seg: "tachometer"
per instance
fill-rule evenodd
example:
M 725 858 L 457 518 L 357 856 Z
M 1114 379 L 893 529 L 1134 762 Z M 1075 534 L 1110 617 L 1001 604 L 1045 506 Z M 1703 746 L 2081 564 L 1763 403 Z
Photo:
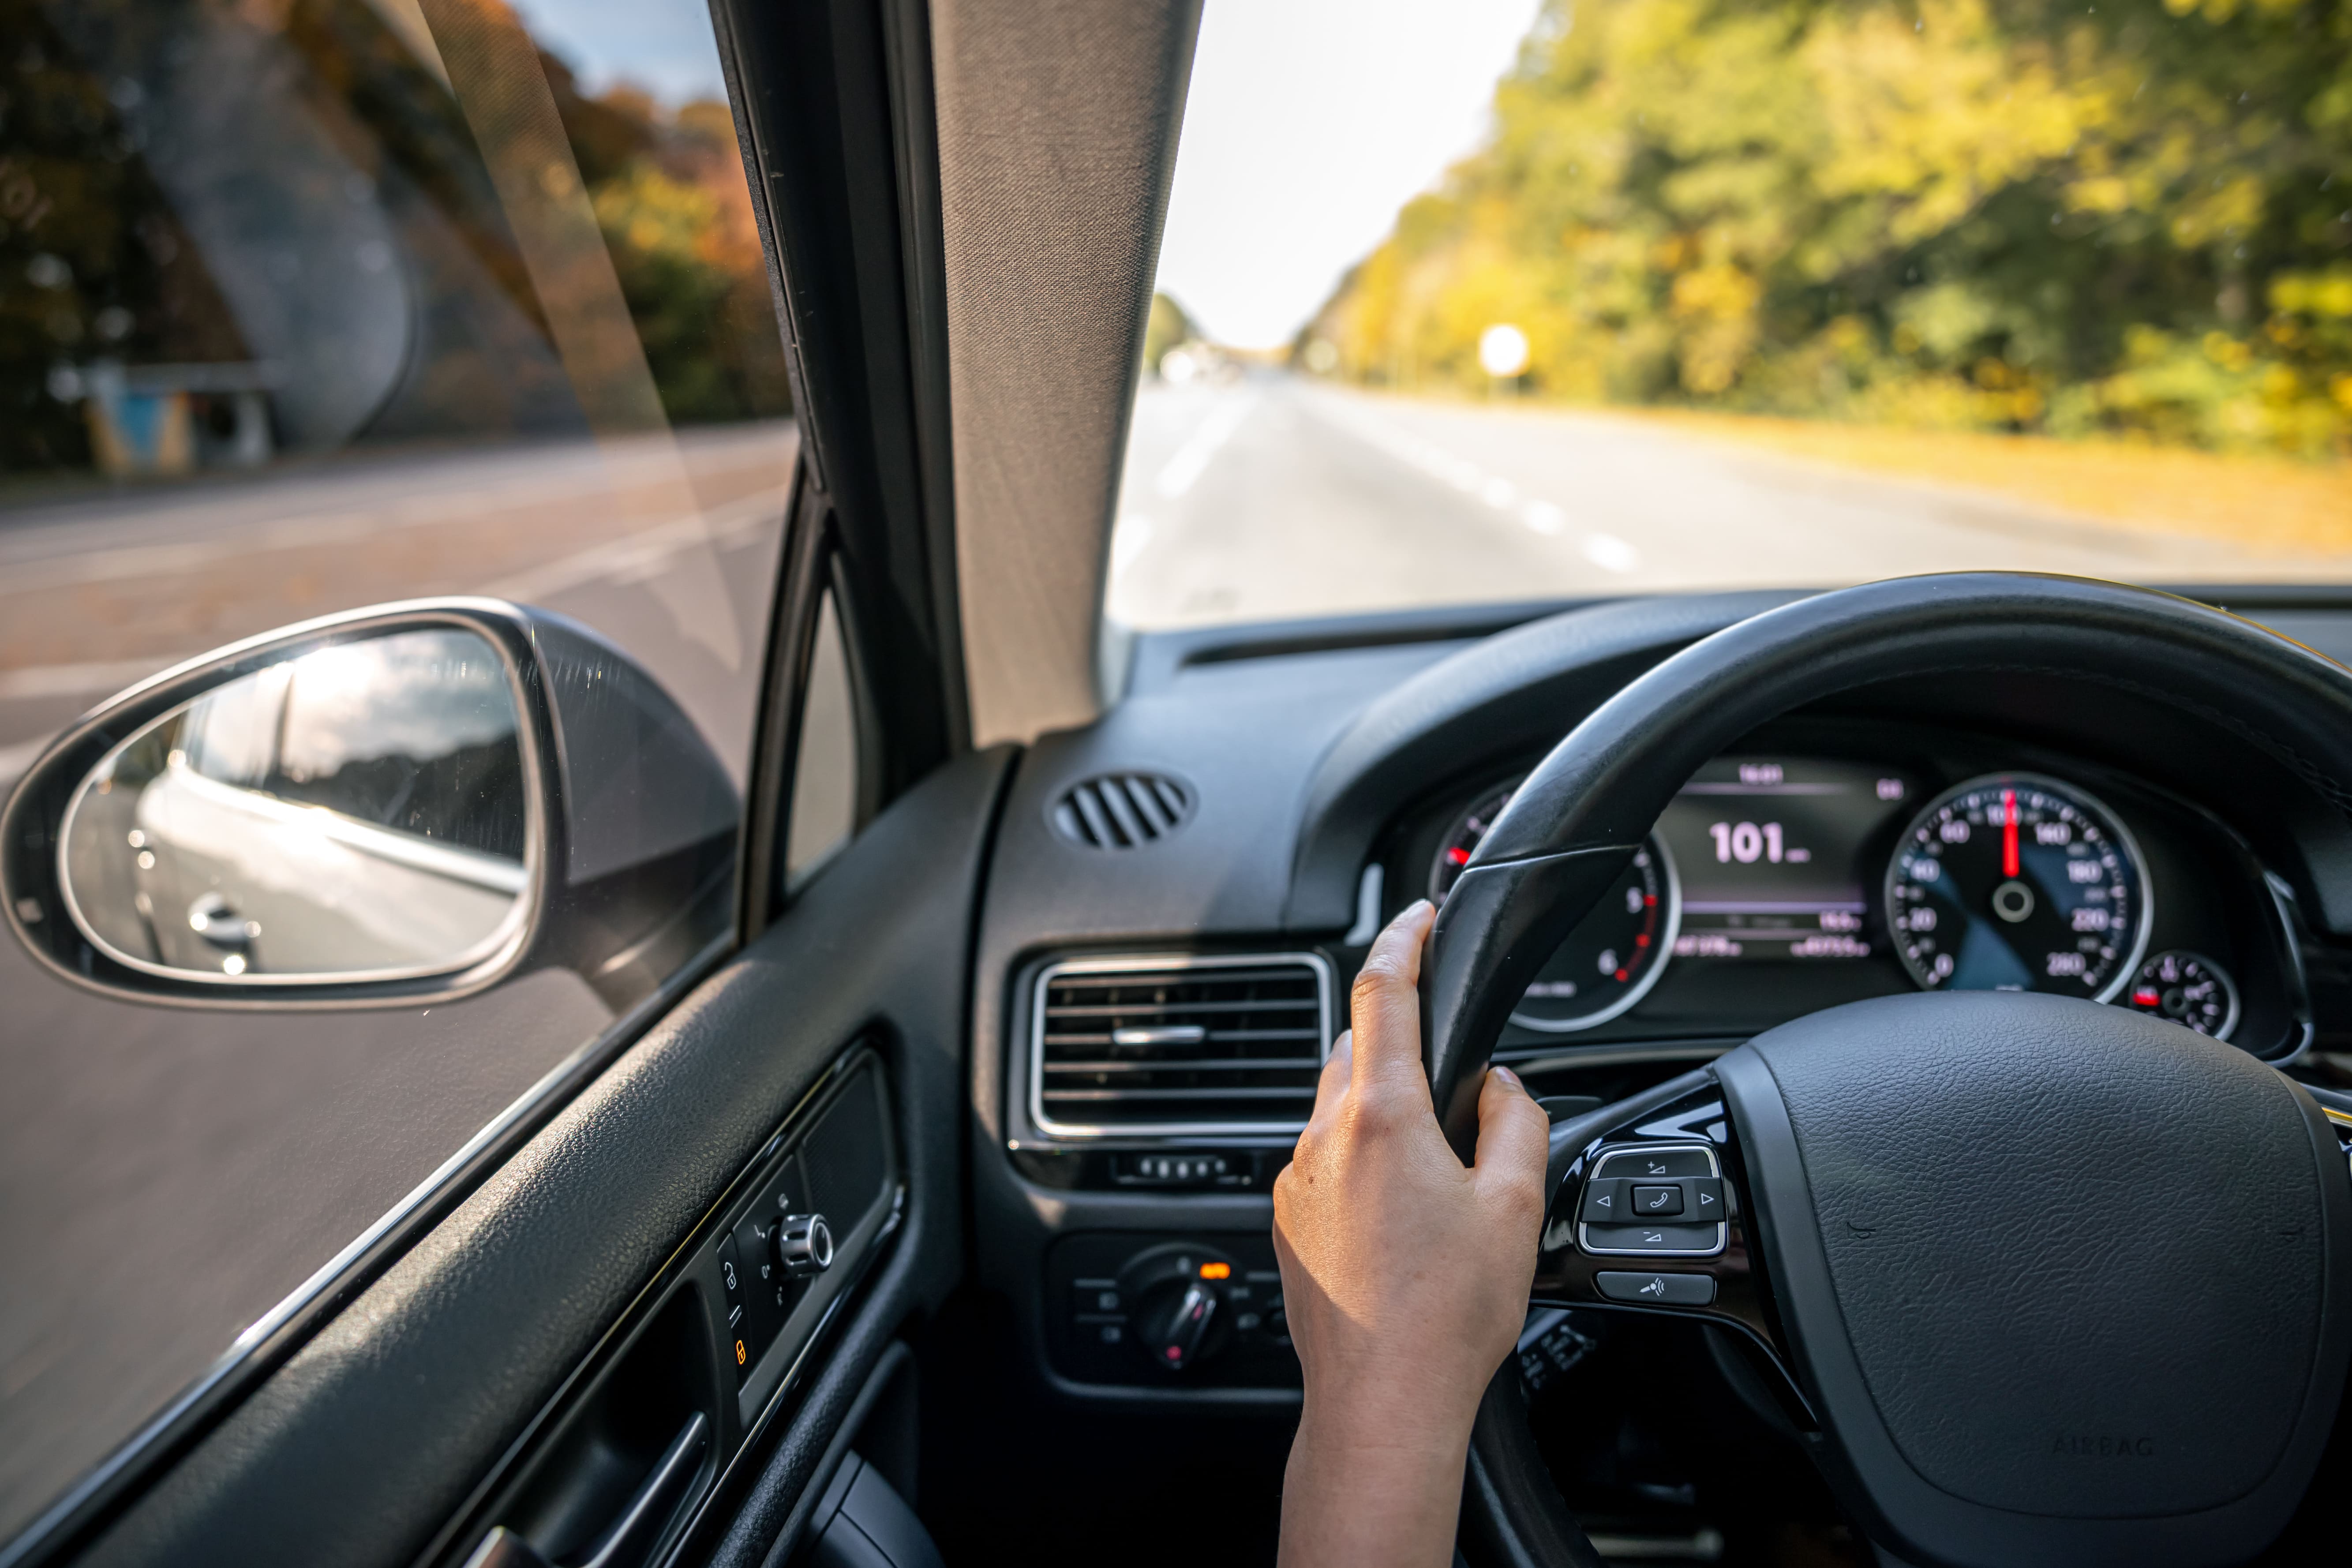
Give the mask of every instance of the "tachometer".
M 2131 1008 L 2182 1024 L 2193 1031 L 2227 1041 L 2240 1016 L 2238 989 L 2226 970 L 2210 959 L 2193 952 L 2175 950 L 2158 953 L 2143 963 L 2124 1000 Z
M 1643 999 L 1663 973 L 1679 927 L 1680 896 L 1674 864 L 1660 837 L 1653 834 L 1601 900 L 1563 942 L 1528 987 L 1510 1020 L 1523 1028 L 1547 1033 L 1569 1033 L 1590 1028 L 1620 1016 Z M 1481 839 L 1509 800 L 1514 784 L 1482 796 L 1458 818 L 1443 839 L 1431 872 L 1430 897 L 1441 904 Z
M 2150 897 L 2146 865 L 2128 832 L 2109 809 L 2078 787 L 2051 778 L 2021 773 L 1992 775 L 1961 784 L 1931 802 L 1906 830 L 1888 870 L 1885 900 L 1895 950 L 1914 980 L 1925 989 L 2027 990 L 2111 1000 L 2133 976 L 2147 944 Z

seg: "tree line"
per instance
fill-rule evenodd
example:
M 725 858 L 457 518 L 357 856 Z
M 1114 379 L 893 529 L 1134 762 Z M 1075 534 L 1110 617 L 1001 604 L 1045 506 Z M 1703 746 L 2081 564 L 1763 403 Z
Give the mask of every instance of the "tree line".
M 1491 133 L 1347 278 L 1298 340 L 1302 359 L 1361 383 L 1399 387 L 1486 386 L 1475 347 L 1487 326 L 1508 321 L 1530 341 L 1526 388 L 1562 399 L 1691 405 L 1942 427 L 2118 436 L 2212 447 L 2352 455 L 2352 0 L 1549 0 L 1495 98 Z

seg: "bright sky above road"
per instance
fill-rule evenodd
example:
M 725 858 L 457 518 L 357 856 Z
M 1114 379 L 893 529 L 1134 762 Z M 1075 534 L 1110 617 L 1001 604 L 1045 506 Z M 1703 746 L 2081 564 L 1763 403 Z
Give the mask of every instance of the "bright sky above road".
M 1244 347 L 1284 343 L 1325 300 L 1343 270 L 1381 241 L 1404 201 L 1433 184 L 1486 129 L 1494 85 L 1535 19 L 1538 0 L 1206 0 L 1158 279 L 1213 339 Z M 703 0 L 515 0 L 530 29 L 571 66 L 592 93 L 622 80 L 650 89 L 667 104 L 725 94 Z
M 1206 0 L 1158 279 L 1213 340 L 1256 348 L 1286 342 L 1328 295 L 1340 274 L 1381 241 L 1404 201 L 1432 185 L 1448 164 L 1471 149 L 1486 126 L 1494 86 L 1537 16 L 1537 0 Z

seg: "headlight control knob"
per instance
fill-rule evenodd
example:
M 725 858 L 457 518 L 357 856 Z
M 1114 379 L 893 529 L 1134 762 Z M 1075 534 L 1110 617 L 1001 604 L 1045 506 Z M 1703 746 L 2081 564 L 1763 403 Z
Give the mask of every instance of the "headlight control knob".
M 833 1236 L 823 1215 L 787 1215 L 776 1225 L 773 1243 L 777 1259 L 789 1278 L 808 1278 L 824 1271 L 834 1261 L 835 1251 Z

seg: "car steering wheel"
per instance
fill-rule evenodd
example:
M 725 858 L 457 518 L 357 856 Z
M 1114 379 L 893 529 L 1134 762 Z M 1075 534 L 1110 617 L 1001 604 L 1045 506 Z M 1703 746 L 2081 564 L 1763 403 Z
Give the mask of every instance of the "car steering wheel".
M 2352 1180 L 2335 1125 L 2302 1086 L 2238 1049 L 2125 1009 L 2037 994 L 1926 993 L 1843 1005 L 1785 1024 L 1676 1080 L 1556 1127 L 1535 1300 L 1674 1313 L 1729 1328 L 1785 1376 L 1785 1398 L 1830 1486 L 1879 1547 L 1909 1561 L 1966 1568 L 2108 1562 L 2188 1566 L 2243 1561 L 2277 1535 L 2312 1483 L 2352 1360 Z M 1468 1158 L 1482 1074 L 1506 1017 L 1541 964 L 1617 877 L 1683 782 L 1759 724 L 1808 702 L 1884 680 L 1971 671 L 2039 672 L 2154 697 L 2275 757 L 2341 817 L 2352 817 L 2352 672 L 2222 611 L 2153 592 L 2054 576 L 1984 574 L 1907 578 L 1823 595 L 1743 621 L 1667 658 L 1580 722 L 1520 786 L 1454 886 L 1427 940 L 1422 994 L 1425 1064 L 1448 1140 Z M 1505 1562 L 1600 1563 L 1541 1464 L 1512 1361 L 1490 1387 L 1472 1438 L 1470 1510 Z M 1600 1203 L 1645 1173 L 1685 1209 L 1675 1225 L 1607 1231 L 1630 1255 L 1597 1255 L 1584 1243 Z

